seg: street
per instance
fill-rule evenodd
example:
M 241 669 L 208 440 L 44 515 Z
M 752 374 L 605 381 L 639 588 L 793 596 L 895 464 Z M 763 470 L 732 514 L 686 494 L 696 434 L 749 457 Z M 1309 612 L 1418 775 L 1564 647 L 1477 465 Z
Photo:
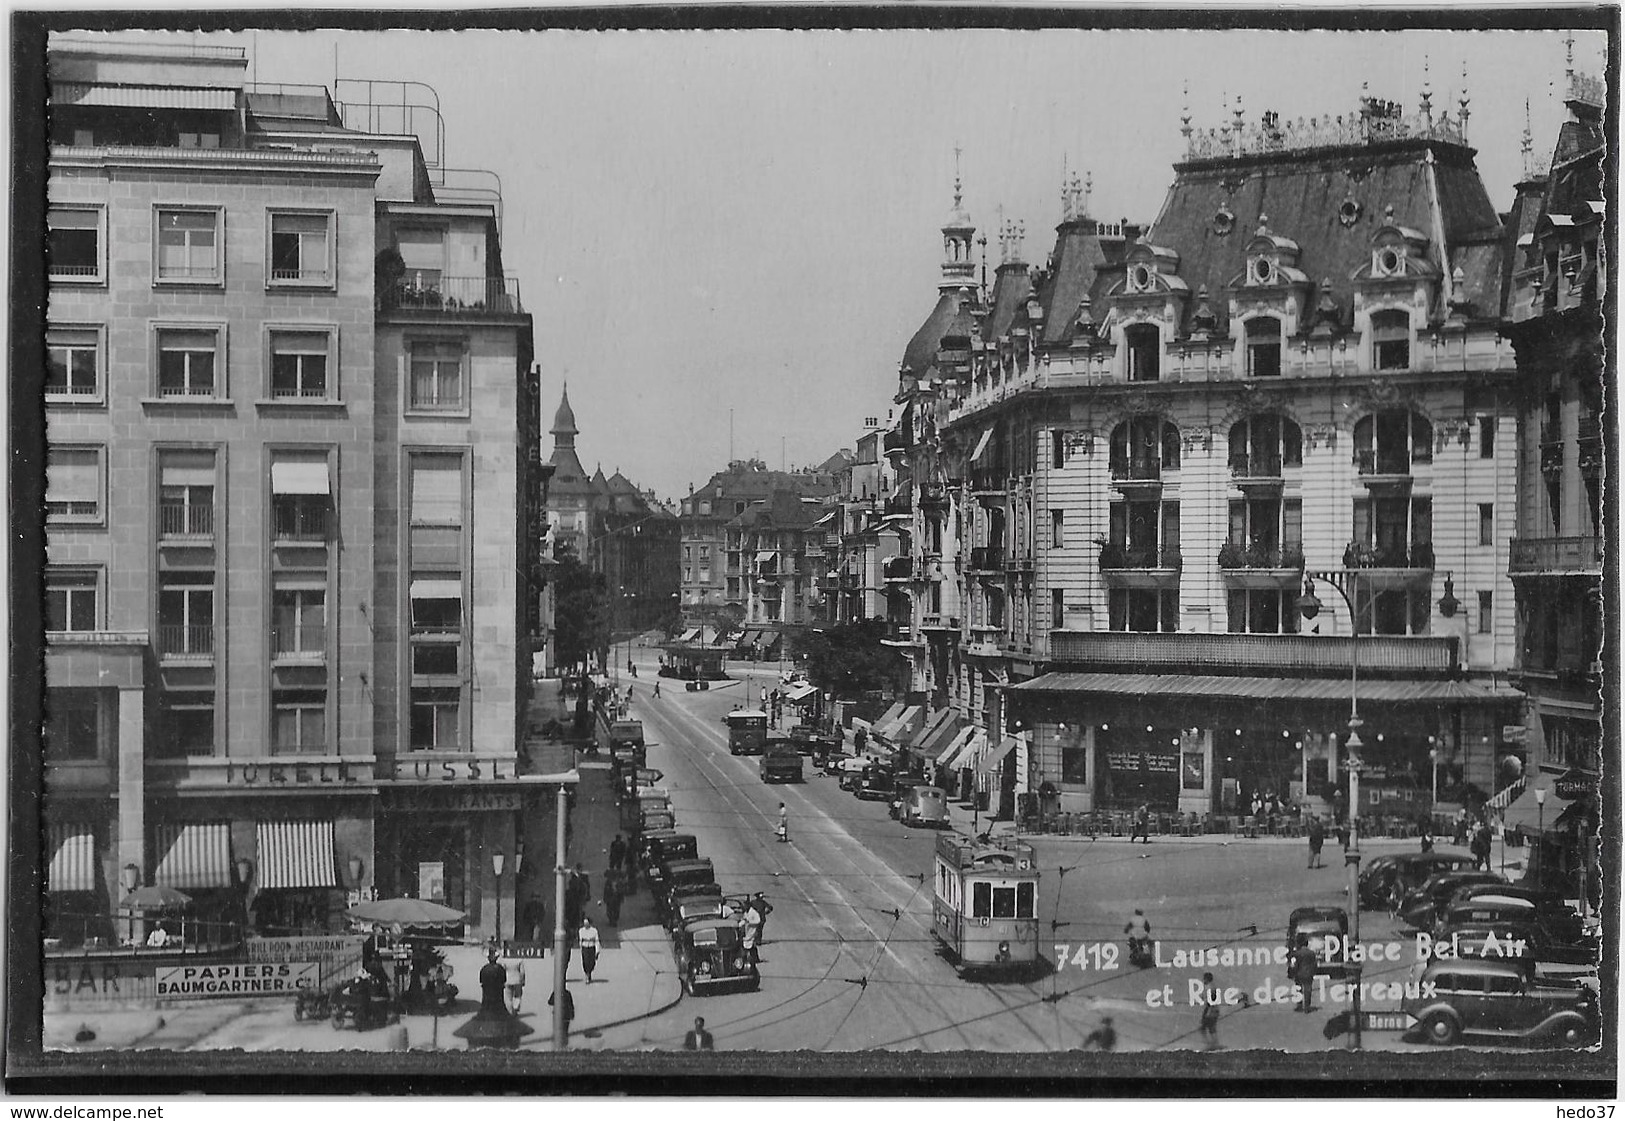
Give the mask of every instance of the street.
M 1173 965 L 1177 952 L 1281 945 L 1288 911 L 1304 903 L 1344 904 L 1345 874 L 1334 845 L 1322 870 L 1306 870 L 1303 842 L 1160 838 L 1148 845 L 1082 838 L 1033 838 L 1042 870 L 1040 909 L 1044 958 L 1053 963 L 1065 945 L 1068 964 L 1033 980 L 990 982 L 959 979 L 930 934 L 933 834 L 891 821 L 884 802 L 861 802 L 809 767 L 804 785 L 763 785 L 754 757 L 729 757 L 722 716 L 746 700 L 746 684 L 736 680 L 699 693 L 666 687 L 657 701 L 650 693 L 654 667 L 641 665 L 634 714 L 645 722 L 651 765 L 662 771 L 681 829 L 694 833 L 726 893 L 764 892 L 774 908 L 765 941 L 760 992 L 692 998 L 650 1020 L 606 1032 L 604 1047 L 676 1046 L 695 1015 L 704 1015 L 721 1048 L 847 1050 L 869 1048 L 1032 1051 L 1077 1048 L 1106 1015 L 1113 1019 L 1120 1051 L 1200 1047 L 1189 987 L 1205 969 Z M 1287 986 L 1284 965 L 1215 966 L 1217 985 L 1247 994 L 1247 1002 L 1224 1007 L 1219 1033 L 1221 1045 L 1308 1051 L 1344 1045 L 1323 1037 L 1327 1013 L 1319 995 L 1308 1021 L 1287 1002 L 1255 1003 L 1259 985 Z M 1146 911 L 1164 964 L 1142 972 L 1118 957 L 1124 923 L 1137 905 Z M 1404 939 L 1401 961 L 1368 966 L 1367 981 L 1404 981 L 1415 959 L 1413 943 Z M 1362 943 L 1388 942 L 1396 927 L 1388 915 L 1362 916 Z M 1392 1032 L 1367 1032 L 1363 1044 L 1372 1049 L 1419 1049 Z M 780 801 L 789 809 L 791 843 L 779 845 L 772 836 Z M 752 702 L 775 671 L 747 670 Z M 1367 852 L 1396 851 L 1415 842 L 1368 841 Z M 969 831 L 970 812 L 954 807 L 956 826 Z M 1366 1009 L 1399 1007 L 1391 999 L 1365 1002 Z

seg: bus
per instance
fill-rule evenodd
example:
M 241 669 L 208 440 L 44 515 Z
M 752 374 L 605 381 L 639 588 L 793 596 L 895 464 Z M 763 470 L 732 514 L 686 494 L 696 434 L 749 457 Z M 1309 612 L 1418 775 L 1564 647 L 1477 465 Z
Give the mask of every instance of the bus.
M 768 717 L 765 711 L 752 709 L 734 710 L 722 719 L 728 730 L 728 747 L 731 755 L 749 755 L 762 753 L 766 743 Z
M 1034 968 L 1038 959 L 1037 897 L 1040 875 L 1031 845 L 1011 838 L 973 839 L 954 832 L 938 835 L 936 848 L 933 934 L 959 973 L 1008 971 L 1015 972 Z

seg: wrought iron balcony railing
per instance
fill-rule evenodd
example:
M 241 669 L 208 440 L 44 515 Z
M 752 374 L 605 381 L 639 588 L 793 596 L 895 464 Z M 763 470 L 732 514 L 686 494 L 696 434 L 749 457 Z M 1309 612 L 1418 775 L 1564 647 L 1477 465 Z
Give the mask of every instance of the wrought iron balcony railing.
M 214 626 L 210 624 L 188 624 L 184 625 L 160 624 L 158 629 L 160 654 L 164 656 L 187 656 L 194 657 L 211 656 L 214 652 Z
M 1433 569 L 1435 565 L 1434 551 L 1431 543 L 1412 543 L 1408 549 L 1403 546 L 1395 545 L 1384 546 L 1361 542 L 1352 542 L 1344 552 L 1344 568 L 1398 568 Z
M 1602 542 L 1598 536 L 1580 537 L 1514 538 L 1510 546 L 1509 571 L 1514 574 L 1540 572 L 1600 572 L 1602 560 Z
M 1403 451 L 1361 449 L 1356 452 L 1355 460 L 1359 475 L 1410 475 L 1410 456 Z
M 379 310 L 384 312 L 401 311 L 422 311 L 456 315 L 494 315 L 509 316 L 523 314 L 517 278 L 485 277 L 441 277 L 431 284 L 398 283 L 380 293 Z
M 1226 542 L 1219 548 L 1218 563 L 1221 569 L 1303 569 L 1304 558 L 1301 546 L 1293 544 L 1278 547 L 1255 543 L 1244 546 L 1234 542 Z
M 160 533 L 165 536 L 183 536 L 206 537 L 213 535 L 212 506 L 196 504 L 170 503 L 166 502 L 159 505 L 159 517 Z
M 1126 457 L 1112 456 L 1110 463 L 1110 475 L 1113 480 L 1148 481 L 1161 480 L 1162 462 L 1160 454 L 1144 453 L 1137 453 Z
M 1182 560 L 1178 546 L 1154 546 L 1128 547 L 1120 543 L 1109 542 L 1101 547 L 1099 567 L 1103 571 L 1134 569 L 1163 570 L 1181 568 Z
M 1261 478 L 1277 478 L 1281 476 L 1283 467 L 1282 458 L 1278 453 L 1262 453 L 1256 454 L 1239 453 L 1231 455 L 1229 460 L 1231 473 L 1234 477 Z

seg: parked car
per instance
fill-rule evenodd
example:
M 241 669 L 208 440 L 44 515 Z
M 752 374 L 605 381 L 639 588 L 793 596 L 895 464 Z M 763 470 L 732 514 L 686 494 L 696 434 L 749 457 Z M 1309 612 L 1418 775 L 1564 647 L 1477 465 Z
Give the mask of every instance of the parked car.
M 1451 954 L 1462 960 L 1483 960 L 1516 962 L 1527 971 L 1532 970 L 1539 956 L 1538 947 L 1540 936 L 1538 929 L 1532 922 L 1504 921 L 1465 921 L 1445 922 L 1436 927 L 1433 935 L 1435 946 L 1448 947 Z
M 1418 887 L 1405 896 L 1397 909 L 1399 918 L 1414 930 L 1430 930 L 1453 893 L 1463 886 L 1481 883 L 1506 883 L 1504 878 L 1493 872 L 1463 870 L 1437 873 L 1431 876 Z
M 1378 857 L 1368 863 L 1361 873 L 1359 884 L 1361 907 L 1375 909 L 1391 909 L 1430 876 L 1438 872 L 1470 868 L 1473 860 L 1470 856 L 1434 852 L 1430 853 L 1407 853 Z
M 666 926 L 674 932 L 693 921 L 708 919 L 735 919 L 732 909 L 726 900 L 719 895 L 698 895 L 684 898 L 667 916 Z
M 1341 976 L 1348 972 L 1346 964 L 1340 961 L 1334 962 L 1327 940 L 1332 937 L 1346 940 L 1349 929 L 1349 917 L 1342 907 L 1328 906 L 1303 906 L 1290 912 L 1286 930 L 1286 945 L 1289 951 L 1298 944 L 1300 936 L 1305 939 L 1310 949 L 1315 953 L 1318 963 L 1317 972 L 1333 976 Z
M 1536 914 L 1534 904 L 1527 900 L 1504 895 L 1488 894 L 1461 900 L 1451 897 L 1439 910 L 1433 928 L 1436 935 L 1445 927 L 1450 925 L 1516 923 L 1534 926 Z
M 743 949 L 741 933 L 736 922 L 730 919 L 699 919 L 678 929 L 674 935 L 674 958 L 685 991 L 692 996 L 706 995 L 720 988 L 736 988 L 747 991 L 760 988 L 760 975 L 757 966 L 749 960 Z
M 697 839 L 693 835 L 667 830 L 652 836 L 645 834 L 641 866 L 656 898 L 662 893 L 664 886 L 664 864 L 674 861 L 697 859 Z
M 854 792 L 860 800 L 888 800 L 896 786 L 891 770 L 879 765 L 871 765 L 865 769 Z
M 663 772 L 657 769 L 642 767 L 628 767 L 623 769 L 620 775 L 621 790 L 623 797 L 630 797 L 634 792 L 652 787 L 664 777 Z
M 673 893 L 688 887 L 715 884 L 714 868 L 710 860 L 702 858 L 666 859 L 659 866 L 659 889 L 655 895 L 662 914 L 669 914 L 673 903 Z M 720 888 L 714 893 L 720 896 Z
M 1535 920 L 1539 925 L 1545 938 L 1553 944 L 1578 944 L 1585 941 L 1583 922 L 1578 912 L 1567 903 L 1560 892 L 1539 889 L 1527 884 L 1486 883 L 1466 885 L 1458 890 L 1450 899 L 1451 905 L 1484 895 L 1496 895 L 1528 900 L 1535 907 Z
M 668 921 L 671 915 L 686 905 L 707 900 L 723 903 L 722 888 L 713 881 L 698 882 L 690 881 L 671 885 L 666 889 L 666 893 L 658 908 L 664 921 Z
M 903 787 L 893 801 L 893 816 L 906 825 L 918 827 L 947 828 L 949 824 L 946 793 L 939 788 L 921 784 Z
M 645 832 L 657 830 L 675 829 L 676 825 L 675 817 L 669 808 L 661 809 L 644 809 L 640 815 L 640 829 Z
M 1459 960 L 1443 959 L 1429 963 L 1419 977 L 1421 992 L 1405 998 L 1401 1007 L 1424 1038 L 1436 1044 L 1453 1045 L 1466 1036 L 1482 1036 L 1569 1048 L 1586 1046 L 1598 1038 L 1601 1025 L 1596 993 L 1582 982 L 1542 979 L 1530 976 L 1520 964 L 1489 959 Z
M 786 782 L 804 783 L 803 759 L 789 740 L 773 740 L 768 743 L 759 761 L 759 773 L 763 783 Z
M 839 776 L 839 788 L 844 791 L 856 791 L 861 784 L 864 774 L 869 767 L 873 765 L 873 760 L 864 756 L 843 757 L 840 765 Z

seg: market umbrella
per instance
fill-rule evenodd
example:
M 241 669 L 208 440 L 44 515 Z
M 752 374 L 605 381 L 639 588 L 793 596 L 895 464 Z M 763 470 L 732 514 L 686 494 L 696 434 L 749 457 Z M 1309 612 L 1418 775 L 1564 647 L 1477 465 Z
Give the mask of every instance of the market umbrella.
M 363 921 L 407 927 L 419 926 L 436 927 L 451 926 L 463 921 L 467 913 L 426 900 L 411 898 L 400 898 L 365 902 L 350 908 L 347 913 L 349 917 Z
M 120 905 L 121 909 L 141 911 L 152 910 L 163 910 L 188 906 L 192 901 L 191 897 L 174 888 L 158 885 L 147 885 L 135 889 L 123 899 Z

